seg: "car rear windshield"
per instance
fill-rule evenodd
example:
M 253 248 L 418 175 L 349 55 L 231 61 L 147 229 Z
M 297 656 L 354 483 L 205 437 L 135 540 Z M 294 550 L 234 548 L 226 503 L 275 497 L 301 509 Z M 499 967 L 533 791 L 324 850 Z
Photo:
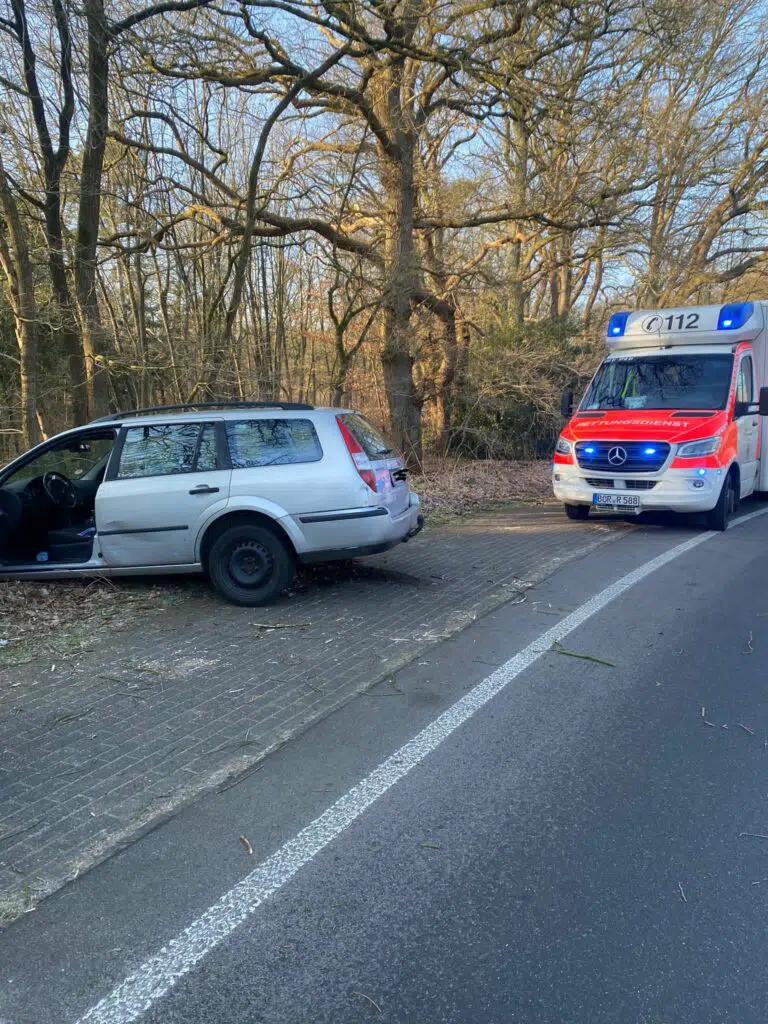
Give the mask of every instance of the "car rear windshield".
M 226 421 L 226 432 L 231 462 L 234 469 L 315 462 L 322 460 L 323 452 L 313 424 L 309 419 L 274 418 L 230 421 Z
M 381 433 L 367 420 L 358 414 L 345 414 L 339 417 L 366 454 L 371 460 L 387 458 L 393 455 L 394 451 Z

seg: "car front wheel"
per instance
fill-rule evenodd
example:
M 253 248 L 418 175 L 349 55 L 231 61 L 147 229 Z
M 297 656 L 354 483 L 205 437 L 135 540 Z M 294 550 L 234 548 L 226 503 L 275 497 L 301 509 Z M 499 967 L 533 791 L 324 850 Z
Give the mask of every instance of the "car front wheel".
M 214 541 L 209 554 L 207 566 L 210 579 L 217 591 L 228 600 L 239 605 L 252 606 L 264 605 L 275 601 L 290 584 L 296 571 L 294 558 L 277 534 L 265 526 L 242 524 L 227 529 Z

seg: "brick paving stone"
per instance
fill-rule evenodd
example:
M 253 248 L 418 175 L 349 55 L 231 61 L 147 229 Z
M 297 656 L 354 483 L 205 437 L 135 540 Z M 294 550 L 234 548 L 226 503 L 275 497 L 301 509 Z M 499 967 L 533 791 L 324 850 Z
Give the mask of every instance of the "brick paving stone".
M 298 731 L 404 666 L 423 651 L 552 572 L 562 564 L 621 534 L 603 524 L 570 525 L 556 508 L 534 508 L 483 514 L 456 526 L 429 531 L 408 545 L 353 566 L 318 568 L 302 578 L 291 596 L 267 609 L 240 609 L 216 599 L 204 582 L 190 583 L 187 601 L 143 618 L 135 629 L 113 630 L 87 652 L 0 670 L 0 922 L 12 920 L 40 899 L 212 787 L 227 783 Z M 263 630 L 262 624 L 295 627 Z

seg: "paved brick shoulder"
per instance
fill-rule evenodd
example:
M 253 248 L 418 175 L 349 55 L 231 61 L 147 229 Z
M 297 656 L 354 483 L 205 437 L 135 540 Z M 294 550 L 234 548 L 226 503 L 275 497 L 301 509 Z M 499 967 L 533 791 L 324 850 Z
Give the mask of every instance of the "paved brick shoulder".
M 356 694 L 388 676 L 435 643 L 554 571 L 559 565 L 618 535 L 603 524 L 570 525 L 556 509 L 520 509 L 476 517 L 459 526 L 433 530 L 392 552 L 351 566 L 312 572 L 292 597 L 268 609 L 239 609 L 212 597 L 205 583 L 191 586 L 192 598 L 119 634 L 112 633 L 75 661 L 54 667 L 41 662 L 0 672 L 0 922 L 10 920 L 201 793 L 236 780 L 268 752 Z

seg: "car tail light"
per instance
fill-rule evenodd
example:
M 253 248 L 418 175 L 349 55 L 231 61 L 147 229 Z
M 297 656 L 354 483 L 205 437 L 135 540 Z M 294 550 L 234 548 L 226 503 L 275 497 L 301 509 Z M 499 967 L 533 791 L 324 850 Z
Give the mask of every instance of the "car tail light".
M 345 444 L 360 477 L 373 492 L 377 492 L 376 476 L 368 456 L 360 444 L 343 421 L 341 417 L 337 417 L 337 422 Z

